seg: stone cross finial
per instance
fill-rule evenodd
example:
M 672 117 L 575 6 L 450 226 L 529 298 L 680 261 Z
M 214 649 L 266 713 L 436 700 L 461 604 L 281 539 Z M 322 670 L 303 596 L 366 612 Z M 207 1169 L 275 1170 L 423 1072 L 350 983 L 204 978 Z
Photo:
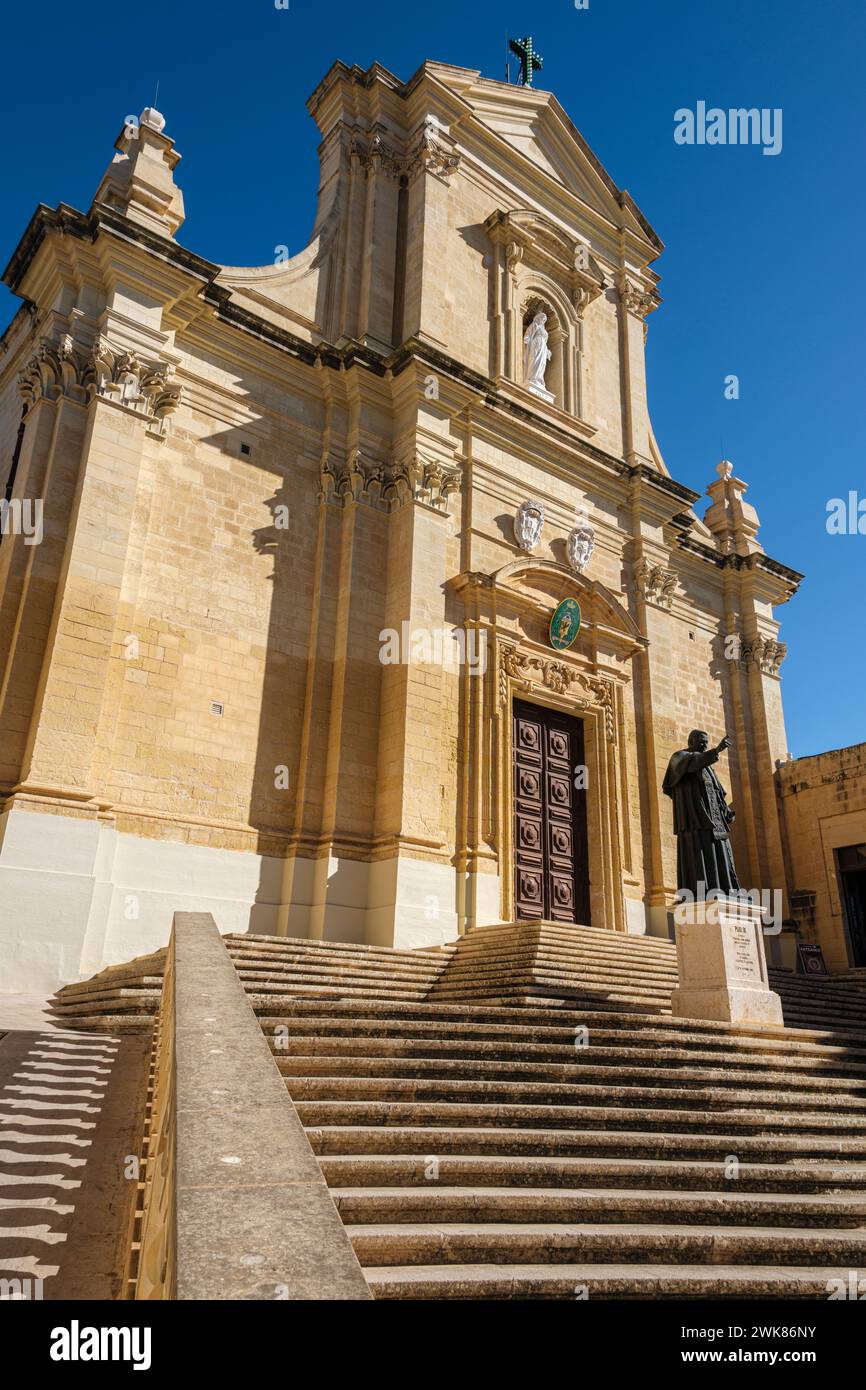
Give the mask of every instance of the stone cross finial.
M 521 65 L 519 77 L 519 84 L 532 87 L 533 72 L 542 70 L 544 60 L 534 50 L 532 37 L 525 37 L 521 40 L 509 39 L 509 48 L 518 58 Z

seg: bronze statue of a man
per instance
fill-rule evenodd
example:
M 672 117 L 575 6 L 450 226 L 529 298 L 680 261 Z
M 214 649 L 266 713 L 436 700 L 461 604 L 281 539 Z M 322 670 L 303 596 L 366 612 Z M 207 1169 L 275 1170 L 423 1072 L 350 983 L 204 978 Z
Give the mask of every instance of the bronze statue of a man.
M 727 803 L 725 791 L 711 766 L 728 746 L 729 740 L 725 736 L 716 748 L 710 748 L 708 734 L 694 729 L 688 737 L 688 749 L 675 752 L 670 759 L 663 783 L 662 791 L 673 799 L 674 830 L 677 840 L 677 887 L 699 897 L 699 884 L 704 884 L 703 893 L 715 890 L 728 894 L 739 892 L 739 886 L 729 839 L 729 828 L 735 814 Z

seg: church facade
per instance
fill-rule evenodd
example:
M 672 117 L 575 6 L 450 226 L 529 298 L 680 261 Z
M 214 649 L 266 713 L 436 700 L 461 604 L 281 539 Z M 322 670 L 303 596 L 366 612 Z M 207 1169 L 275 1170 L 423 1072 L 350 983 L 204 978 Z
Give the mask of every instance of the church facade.
M 3 276 L 22 301 L 0 355 L 0 478 L 7 482 L 0 573 L 0 936 L 7 989 L 47 989 L 165 943 L 175 910 L 211 911 L 220 928 L 404 946 L 442 944 L 476 924 L 539 919 L 666 935 L 677 870 L 670 804 L 660 790 L 666 764 L 694 727 L 731 742 L 717 768 L 737 814 L 732 843 L 743 888 L 789 893 L 774 769 L 786 757 L 777 612 L 802 577 L 764 552 L 744 481 L 720 464 L 703 516 L 700 495 L 671 477 L 652 431 L 644 353 L 662 242 L 628 194 L 616 186 L 552 94 L 429 61 L 406 83 L 382 68 L 332 67 L 308 101 L 321 136 L 318 211 L 310 245 L 298 255 L 257 269 L 217 266 L 180 245 L 179 155 L 155 110 L 126 126 L 90 210 L 38 208 Z

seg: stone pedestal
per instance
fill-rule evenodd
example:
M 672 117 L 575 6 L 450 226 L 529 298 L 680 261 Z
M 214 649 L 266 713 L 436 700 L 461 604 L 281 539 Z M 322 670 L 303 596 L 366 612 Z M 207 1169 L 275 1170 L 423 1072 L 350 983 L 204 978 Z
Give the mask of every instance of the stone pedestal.
M 555 397 L 553 393 L 549 391 L 544 387 L 528 383 L 527 388 L 532 394 L 549 403 L 554 403 Z
M 677 905 L 674 912 L 679 980 L 679 987 L 672 993 L 672 1011 L 675 1016 L 763 1026 L 783 1025 L 781 999 L 769 987 L 760 908 L 749 902 L 727 899 Z

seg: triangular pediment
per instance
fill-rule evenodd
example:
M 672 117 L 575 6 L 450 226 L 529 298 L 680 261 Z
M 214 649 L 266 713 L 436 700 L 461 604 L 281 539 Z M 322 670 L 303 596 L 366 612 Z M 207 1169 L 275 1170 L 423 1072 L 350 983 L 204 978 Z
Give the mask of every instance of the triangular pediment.
M 552 93 L 480 78 L 478 74 L 436 63 L 426 63 L 425 73 L 457 95 L 470 107 L 476 119 L 505 144 L 566 189 L 583 203 L 616 227 L 625 226 L 659 252 L 662 246 L 660 239 L 626 192 L 620 190 Z

